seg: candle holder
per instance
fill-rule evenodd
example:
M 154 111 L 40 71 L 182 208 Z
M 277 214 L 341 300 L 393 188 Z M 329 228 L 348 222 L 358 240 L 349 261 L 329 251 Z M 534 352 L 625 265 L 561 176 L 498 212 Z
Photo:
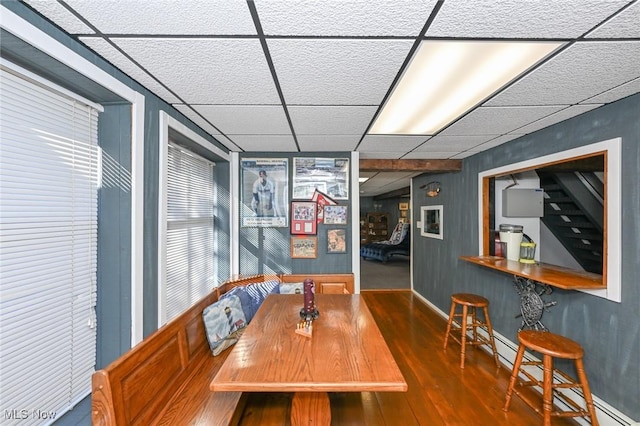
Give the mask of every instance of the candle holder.
M 308 321 L 313 321 L 319 317 L 319 312 L 316 307 L 315 302 L 315 284 L 313 280 L 309 278 L 306 278 L 303 284 L 304 305 L 300 312 L 300 316 L 303 320 Z

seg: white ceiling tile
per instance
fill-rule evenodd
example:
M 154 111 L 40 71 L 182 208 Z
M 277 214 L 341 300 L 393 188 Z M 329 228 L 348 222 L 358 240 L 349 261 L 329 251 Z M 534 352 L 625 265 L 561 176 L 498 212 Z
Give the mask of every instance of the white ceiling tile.
M 360 152 L 360 158 L 365 159 L 397 159 L 404 155 L 405 151 L 383 152 L 375 152 L 363 151 L 360 149 L 357 150 Z
M 518 138 L 524 135 L 524 133 L 515 133 L 511 134 L 500 136 L 485 143 L 477 146 L 469 151 L 478 152 L 498 146 L 510 141 Z
M 360 139 L 360 135 L 301 135 L 297 134 L 297 138 L 301 151 L 353 151 Z
M 255 3 L 265 35 L 314 35 L 337 36 L 418 36 L 435 4 L 436 0 L 405 0 L 400 2 L 392 0 L 360 0 L 338 1 L 316 0 L 297 2 L 286 0 L 257 0 Z
M 590 103 L 606 103 L 613 102 L 636 93 L 640 93 L 640 78 L 636 78 L 636 79 L 600 94 L 589 99 L 584 102 Z
M 471 151 L 464 151 L 457 154 L 451 157 L 451 159 L 463 159 L 472 156 L 476 154 L 481 151 L 475 151 L 469 150 Z
M 58 2 L 49 0 L 25 0 L 25 2 L 69 33 L 74 34 L 94 34 L 95 32 L 88 26 Z
M 490 135 L 477 135 L 455 136 L 447 136 L 442 134 L 433 137 L 425 143 L 417 148 L 416 151 L 420 152 L 437 151 L 444 152 L 442 151 L 450 152 L 466 150 L 472 148 L 496 137 L 498 134 Z
M 134 63 L 118 50 L 102 38 L 88 37 L 79 37 L 81 41 L 132 78 L 168 103 L 176 103 L 180 102 L 178 98 L 147 73 Z
M 279 98 L 259 41 L 254 39 L 130 39 L 114 39 L 114 42 L 153 75 L 162 81 L 187 103 L 204 104 L 279 104 Z M 171 61 L 171 66 L 167 66 L 168 57 Z
M 563 108 L 563 106 L 534 106 L 530 107 L 481 107 L 473 111 L 440 133 L 440 135 L 447 136 L 452 136 L 467 135 L 471 136 L 484 135 L 498 135 L 508 133 L 516 129 L 553 113 Z
M 426 35 L 432 37 L 524 38 L 553 38 L 558 39 L 575 38 L 585 33 L 629 1 L 626 0 L 544 1 L 498 0 L 481 2 L 465 0 L 447 0 L 443 5 Z
M 581 105 L 571 106 L 523 127 L 517 128 L 517 133 L 522 134 L 527 134 L 552 125 L 599 107 L 602 104 L 588 104 L 586 105 Z
M 640 41 L 614 42 L 577 42 L 496 96 L 484 105 L 490 106 L 513 105 L 532 105 L 575 104 L 629 81 L 637 77 L 640 63 Z
M 435 151 L 431 152 L 426 152 L 414 151 L 406 154 L 402 159 L 447 159 L 452 158 L 453 155 L 457 154 L 457 152 L 439 152 Z
M 297 152 L 298 150 L 292 135 L 288 134 L 282 135 L 234 135 L 230 136 L 234 143 L 245 151 L 274 152 Z
M 409 151 L 415 148 L 430 138 L 426 136 L 408 136 L 386 135 L 366 135 L 357 149 L 360 151 L 375 152 L 379 152 L 383 151 L 387 152 L 393 149 L 400 151 Z
M 224 136 L 213 126 L 191 109 L 187 106 L 182 104 L 174 104 L 172 106 L 182 113 L 186 117 L 188 118 L 205 131 L 214 137 L 231 151 L 239 151 L 239 147 L 234 144 L 234 143 Z
M 360 137 L 365 131 L 376 111 L 377 107 L 364 106 L 290 106 L 288 109 L 293 125 L 295 131 L 297 135 L 313 134 L 344 135 L 358 135 L 358 142 Z
M 221 105 L 193 105 L 194 109 L 204 116 L 208 120 L 216 126 L 222 132 L 228 135 L 239 134 L 287 134 L 291 132 L 290 128 L 283 110 L 282 106 L 271 106 L 259 105 L 255 106 Z
M 320 105 L 326 104 L 335 105 L 341 104 L 354 105 L 378 105 L 383 99 L 412 45 L 413 40 L 356 40 L 296 39 L 292 40 L 276 39 L 268 39 L 268 44 L 276 72 L 287 104 Z
M 247 4 L 245 0 L 182 0 L 178 1 L 168 0 L 102 0 L 98 3 L 94 0 L 66 0 L 67 3 L 103 33 L 110 34 L 177 34 L 200 35 L 207 34 L 230 35 L 238 35 L 257 34 Z
M 640 3 L 634 3 L 622 12 L 593 31 L 586 36 L 588 38 L 640 38 Z

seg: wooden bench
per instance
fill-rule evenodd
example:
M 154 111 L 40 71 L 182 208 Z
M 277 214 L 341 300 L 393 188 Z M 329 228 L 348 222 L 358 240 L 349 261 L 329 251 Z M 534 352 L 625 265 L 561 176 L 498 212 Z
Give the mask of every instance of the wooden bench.
M 241 392 L 210 392 L 209 385 L 230 352 L 231 347 L 216 357 L 212 356 L 206 335 L 202 318 L 203 310 L 232 288 L 275 278 L 288 283 L 301 282 L 308 278 L 314 279 L 317 292 L 334 293 L 353 292 L 354 283 L 353 274 L 298 274 L 273 276 L 261 275 L 235 278 L 224 283 L 183 313 L 147 337 L 140 343 L 103 369 L 95 372 L 92 378 L 92 423 L 97 426 L 206 424 L 211 425 L 222 425 L 237 424 L 241 416 L 246 398 Z
M 92 378 L 92 425 L 168 425 L 191 424 L 224 425 L 237 423 L 244 400 L 241 392 L 210 392 L 209 384 L 229 354 L 230 348 L 217 357 L 212 356 L 206 336 L 202 316 L 204 308 L 217 301 L 219 296 L 237 286 L 263 281 L 264 277 L 260 275 L 227 281 L 182 314 L 157 330 L 105 368 L 95 372 Z

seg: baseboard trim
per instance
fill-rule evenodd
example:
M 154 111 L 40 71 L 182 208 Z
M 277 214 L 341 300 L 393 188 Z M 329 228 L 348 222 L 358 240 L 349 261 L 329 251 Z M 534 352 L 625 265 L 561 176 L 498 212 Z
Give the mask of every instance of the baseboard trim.
M 601 426 L 636 426 L 640 424 L 622 413 L 592 393 L 592 396 L 598 421 Z M 501 363 L 510 370 L 512 370 L 518 348 L 518 344 L 511 341 L 501 334 L 494 331 L 494 338 Z M 448 321 L 448 314 L 443 311 L 413 289 L 413 294 L 443 318 Z M 525 352 L 524 358 L 529 361 L 540 361 L 529 352 Z M 589 425 L 590 423 L 585 418 L 576 418 L 575 420 L 582 425 Z M 580 398 L 574 389 L 566 390 L 575 395 L 578 400 Z M 562 381 L 562 377 L 554 377 L 555 380 Z M 540 367 L 539 378 L 543 375 Z M 559 404 L 560 408 L 567 408 L 560 404 Z M 488 348 L 483 348 L 488 351 Z

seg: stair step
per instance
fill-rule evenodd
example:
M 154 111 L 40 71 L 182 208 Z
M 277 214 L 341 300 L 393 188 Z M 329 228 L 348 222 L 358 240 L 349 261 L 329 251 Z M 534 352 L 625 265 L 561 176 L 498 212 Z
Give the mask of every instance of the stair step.
M 556 210 L 549 208 L 550 209 L 545 209 L 545 215 L 557 215 L 576 216 L 580 216 L 584 217 L 586 215 L 580 210 L 574 210 L 576 209 L 570 210 L 569 209 L 563 210 Z
M 562 236 L 567 238 L 578 239 L 582 239 L 592 241 L 602 241 L 602 235 L 590 233 L 563 233 Z
M 575 204 L 573 200 L 569 197 L 563 196 L 553 197 L 555 196 L 551 196 L 547 198 L 544 198 L 544 202 L 547 203 L 570 203 Z
M 589 222 L 581 221 L 573 221 L 569 222 L 561 221 L 553 220 L 555 221 L 549 221 L 549 226 L 568 228 L 589 229 L 595 229 L 595 225 Z

